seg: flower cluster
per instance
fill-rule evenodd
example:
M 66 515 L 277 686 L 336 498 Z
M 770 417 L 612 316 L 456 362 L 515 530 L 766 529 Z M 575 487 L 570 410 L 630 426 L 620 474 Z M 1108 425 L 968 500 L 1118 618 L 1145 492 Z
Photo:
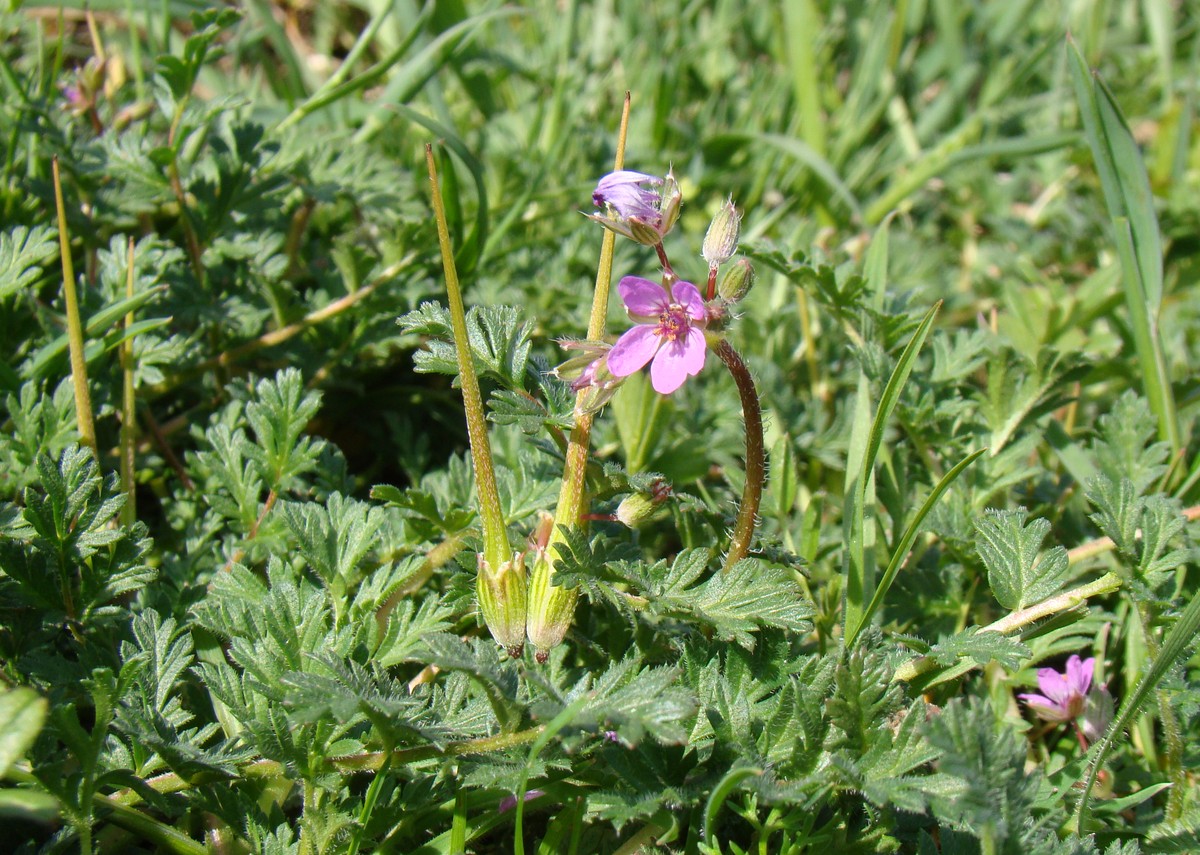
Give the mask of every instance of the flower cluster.
M 698 286 L 674 276 L 661 242 L 678 218 L 681 201 L 679 186 L 671 172 L 662 178 L 625 169 L 602 177 L 593 194 L 593 202 L 602 211 L 589 216 L 613 232 L 655 248 L 664 267 L 661 284 L 638 276 L 624 276 L 617 289 L 634 324 L 611 345 L 602 342 L 576 341 L 561 342 L 564 347 L 580 352 L 555 369 L 558 376 L 571 382 L 572 390 L 584 393 L 577 408 L 582 412 L 595 412 L 608 402 L 623 380 L 649 365 L 652 388 L 660 394 L 671 394 L 704 368 L 708 348 L 717 338 L 730 305 L 746 295 L 754 278 L 749 262 L 740 258 L 727 273 L 717 296 L 717 269 L 732 258 L 738 247 L 740 216 L 730 200 L 716 214 L 706 234 L 702 254 L 709 267 L 707 295 L 702 295 Z

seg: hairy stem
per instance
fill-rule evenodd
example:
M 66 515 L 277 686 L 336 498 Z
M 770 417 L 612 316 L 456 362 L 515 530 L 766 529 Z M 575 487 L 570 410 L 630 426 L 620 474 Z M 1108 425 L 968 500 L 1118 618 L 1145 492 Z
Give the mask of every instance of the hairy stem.
M 1007 634 L 1044 618 L 1071 610 L 1084 604 L 1089 598 L 1114 591 L 1121 587 L 1121 579 L 1116 573 L 1108 573 L 1099 579 L 1051 597 L 1038 603 L 1016 611 L 980 629 L 980 632 L 995 632 Z M 902 664 L 893 675 L 893 681 L 910 682 L 919 676 L 934 670 L 939 666 L 933 657 L 921 656 Z
M 726 571 L 747 555 L 753 536 L 766 474 L 764 455 L 763 428 L 760 403 L 752 377 L 745 363 L 726 339 L 722 339 L 716 350 L 717 355 L 726 366 L 733 378 L 741 400 L 745 425 L 746 458 L 745 463 L 745 481 L 742 498 L 729 549 L 724 565 Z

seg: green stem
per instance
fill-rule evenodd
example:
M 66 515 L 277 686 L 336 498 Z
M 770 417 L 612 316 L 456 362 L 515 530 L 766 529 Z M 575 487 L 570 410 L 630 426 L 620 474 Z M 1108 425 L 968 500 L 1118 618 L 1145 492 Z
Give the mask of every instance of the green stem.
M 571 527 L 579 523 L 582 507 L 591 429 L 593 424 L 593 415 L 585 414 L 578 417 L 569 438 L 565 459 L 563 481 L 555 514 L 555 527 L 548 543 L 555 544 L 562 540 L 560 526 Z M 604 335 L 609 298 L 616 234 L 605 229 L 603 237 L 587 334 L 587 340 L 599 341 Z M 626 92 L 620 126 L 614 170 L 620 170 L 623 166 L 631 96 Z M 582 405 L 587 392 L 583 390 L 577 394 L 577 405 Z
M 70 243 L 57 156 L 52 161 L 52 167 L 59 232 L 61 260 L 63 275 L 63 288 L 77 422 L 81 443 L 91 449 L 94 455 L 97 449 L 93 412 L 88 385 L 84 348 L 84 336 L 76 290 L 75 277 L 70 249 Z
M 1120 589 L 1121 579 L 1117 574 L 1109 572 L 1099 579 L 1047 599 L 1041 602 L 1012 613 L 982 628 L 980 632 L 995 632 L 1006 634 L 1044 618 L 1076 608 L 1086 602 L 1089 598 Z M 930 657 L 921 656 L 900 665 L 893 676 L 893 680 L 909 682 L 937 668 L 937 661 Z
M 486 420 L 471 351 L 460 284 L 457 275 L 432 146 L 428 143 L 425 150 L 427 166 L 432 186 L 432 199 L 447 288 L 452 330 L 454 337 L 470 445 L 479 499 L 484 541 L 484 559 L 491 568 L 497 569 L 513 559 L 495 480 L 494 468 L 486 426 Z
M 753 536 L 766 475 L 761 407 L 753 379 L 746 365 L 726 339 L 722 339 L 716 350 L 717 355 L 726 366 L 733 378 L 741 399 L 745 428 L 746 459 L 745 464 L 745 481 L 741 504 L 724 567 L 726 571 L 747 555 Z
M 1162 764 L 1173 784 L 1168 799 L 1166 815 L 1169 820 L 1179 819 L 1183 809 L 1183 798 L 1187 790 L 1187 780 L 1182 761 L 1184 745 L 1179 722 L 1170 704 L 1170 700 L 1165 690 L 1157 688 L 1155 692 L 1164 745 Z M 1152 629 L 1152 615 L 1149 606 L 1144 603 L 1138 604 L 1137 613 L 1149 661 L 1157 661 L 1162 651 Z
M 176 147 L 176 138 L 190 95 L 190 91 L 178 102 L 168 135 L 168 146 L 170 153 L 167 174 L 170 186 L 179 206 L 180 216 L 180 224 L 184 234 L 185 246 L 192 270 L 198 284 L 203 287 L 207 283 L 202 258 L 202 251 L 198 236 L 193 226 L 187 202 L 187 196 L 183 186 L 178 164 L 178 151 Z

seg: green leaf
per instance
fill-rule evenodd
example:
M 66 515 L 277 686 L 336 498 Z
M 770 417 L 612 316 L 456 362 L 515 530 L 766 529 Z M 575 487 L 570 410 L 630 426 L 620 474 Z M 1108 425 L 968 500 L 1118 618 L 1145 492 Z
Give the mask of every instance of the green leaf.
M 801 633 L 807 632 L 811 626 L 810 621 L 815 612 L 789 571 L 754 558 L 743 559 L 727 571 L 716 572 L 698 586 L 693 584 L 706 569 L 712 553 L 705 549 L 681 551 L 667 575 L 649 591 L 655 611 L 686 615 L 707 625 L 721 638 L 733 641 L 747 649 L 754 649 L 754 632 L 770 627 Z
M 25 687 L 18 687 L 0 692 L 0 779 L 4 778 L 10 767 L 28 751 L 41 730 L 48 712 L 48 703 L 33 690 Z
M 278 372 L 274 378 L 260 380 L 256 385 L 254 398 L 245 408 L 246 419 L 254 429 L 256 444 L 246 448 L 247 455 L 258 464 L 260 477 L 276 492 L 287 490 L 300 475 L 314 469 L 324 442 L 308 436 L 301 436 L 320 408 L 321 394 L 306 390 L 300 372 L 292 367 Z
M 521 707 L 518 698 L 517 676 L 512 664 L 502 665 L 496 659 L 494 644 L 477 639 L 473 646 L 452 635 L 444 633 L 434 633 L 425 637 L 422 651 L 418 651 L 421 661 L 436 665 L 443 670 L 461 671 L 474 680 L 485 691 L 501 729 L 507 732 L 515 728 L 520 721 Z
M 977 549 L 988 571 L 988 581 L 997 600 L 1006 608 L 1016 610 L 1040 601 L 1055 593 L 1066 583 L 1069 566 L 1067 552 L 1061 547 L 1055 547 L 1042 554 L 1041 546 L 1051 527 L 1047 520 L 1038 518 L 1029 521 L 1026 509 L 1006 510 L 989 509 L 974 525 L 978 534 Z
M 1136 578 L 1152 590 L 1167 581 L 1176 568 L 1194 557 L 1194 550 L 1174 546 L 1186 523 L 1179 502 L 1161 495 L 1145 497 L 1137 495 L 1134 484 L 1126 478 L 1116 485 L 1106 477 L 1100 476 L 1087 483 L 1086 495 L 1097 511 L 1089 516 L 1105 535 L 1112 539 L 1120 556 Z
M 474 306 L 466 314 L 467 335 L 476 371 L 481 376 L 490 376 L 511 389 L 523 389 L 530 354 L 532 326 L 515 308 Z M 459 372 L 449 313 L 438 303 L 424 302 L 418 309 L 399 318 L 397 322 L 405 333 L 414 333 L 429 337 L 426 350 L 418 351 L 414 357 L 415 370 L 421 373 L 436 373 L 457 377 Z
M 343 596 L 361 577 L 360 564 L 379 543 L 385 516 L 384 510 L 334 492 L 323 504 L 288 502 L 279 506 L 283 519 L 300 545 L 300 552 L 313 570 L 338 597 Z
M 974 626 L 939 642 L 930 649 L 928 655 L 944 668 L 956 664 L 960 658 L 970 658 L 982 667 L 994 661 L 1009 670 L 1014 670 L 1031 655 L 1030 649 L 1019 641 L 997 632 L 989 631 L 980 632 L 980 627 Z
M 45 225 L 32 227 L 18 226 L 0 235 L 0 301 L 19 291 L 35 281 L 41 273 L 41 264 L 58 251 L 57 231 Z

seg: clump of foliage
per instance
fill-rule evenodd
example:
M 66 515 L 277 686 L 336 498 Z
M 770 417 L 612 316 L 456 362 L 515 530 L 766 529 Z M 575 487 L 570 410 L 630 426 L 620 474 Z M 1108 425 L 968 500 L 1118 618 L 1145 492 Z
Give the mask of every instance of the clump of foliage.
M 537 2 L 468 14 L 462 4 L 253 4 L 188 15 L 188 5 L 0 12 L 0 153 L 0 820 L 17 852 L 659 852 L 1152 853 L 1199 849 L 1200 805 L 1192 776 L 1200 724 L 1194 640 L 1200 627 L 1192 523 L 1200 514 L 1198 400 L 1196 67 L 1200 32 L 1189 8 L 994 4 L 789 3 L 782 8 Z

